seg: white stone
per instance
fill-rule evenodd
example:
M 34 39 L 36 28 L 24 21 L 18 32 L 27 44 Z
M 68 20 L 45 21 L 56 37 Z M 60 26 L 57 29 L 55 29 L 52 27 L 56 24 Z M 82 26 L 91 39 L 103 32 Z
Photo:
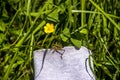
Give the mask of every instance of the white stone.
M 80 49 L 77 49 L 72 46 L 67 46 L 69 47 L 65 47 L 61 50 L 59 52 L 63 53 L 64 52 L 63 56 L 62 55 L 62 59 L 61 60 L 61 55 L 55 51 L 50 49 L 47 49 L 47 55 L 45 57 L 43 68 L 40 74 L 40 71 L 42 64 L 43 55 L 46 49 L 43 49 L 34 51 L 34 61 L 35 75 L 34 80 L 95 80 L 94 76 L 91 70 L 90 69 L 88 62 L 88 59 L 86 63 L 86 60 L 89 56 L 90 55 L 92 54 L 90 50 L 89 50 L 85 47 L 82 46 Z M 93 63 L 91 60 L 92 66 L 93 69 Z M 65 53 L 64 51 L 63 50 L 65 50 Z

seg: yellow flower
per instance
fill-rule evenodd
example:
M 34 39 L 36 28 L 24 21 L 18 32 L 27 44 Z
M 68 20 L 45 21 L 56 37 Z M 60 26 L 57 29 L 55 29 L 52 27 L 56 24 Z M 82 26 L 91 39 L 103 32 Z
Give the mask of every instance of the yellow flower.
M 48 34 L 54 32 L 54 25 L 49 23 L 47 23 L 45 27 L 44 25 L 44 32 Z

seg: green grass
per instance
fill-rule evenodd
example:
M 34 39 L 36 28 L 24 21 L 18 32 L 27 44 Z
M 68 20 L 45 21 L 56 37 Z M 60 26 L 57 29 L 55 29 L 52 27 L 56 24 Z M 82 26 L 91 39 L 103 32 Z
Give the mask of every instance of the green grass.
M 51 48 L 52 44 L 58 43 L 64 46 L 70 46 L 72 45 L 78 48 L 80 48 L 80 46 L 84 46 L 91 50 L 93 54 L 92 55 L 93 60 L 94 64 L 94 68 L 93 73 L 95 74 L 96 80 L 118 80 L 120 77 L 120 22 L 120 4 L 119 6 L 120 1 L 118 0 L 1 0 L 0 3 L 0 58 L 0 79 L 3 80 L 29 80 L 33 78 L 34 76 L 33 55 L 33 51 L 39 49 L 47 48 Z M 55 26 L 55 32 L 52 33 L 48 35 L 44 32 L 44 25 L 47 23 L 53 23 Z

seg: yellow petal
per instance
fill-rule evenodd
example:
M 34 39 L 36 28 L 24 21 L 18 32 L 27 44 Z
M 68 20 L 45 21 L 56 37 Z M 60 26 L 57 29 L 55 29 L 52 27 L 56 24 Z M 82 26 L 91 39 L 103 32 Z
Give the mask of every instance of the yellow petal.
M 50 33 L 54 32 L 54 25 L 49 23 L 47 23 L 45 27 L 44 25 L 44 32 L 46 33 Z

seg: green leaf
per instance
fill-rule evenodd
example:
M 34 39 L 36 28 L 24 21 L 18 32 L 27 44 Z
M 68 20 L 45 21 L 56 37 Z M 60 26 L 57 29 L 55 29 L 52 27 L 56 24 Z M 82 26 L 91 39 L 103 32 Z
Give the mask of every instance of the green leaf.
M 1 19 L 0 22 L 0 31 L 4 32 L 7 25 L 8 24 L 4 23 Z
M 58 22 L 58 10 L 54 10 L 53 12 L 48 15 L 47 19 L 51 21 Z
M 73 38 L 70 38 L 71 41 L 75 47 L 80 48 L 82 43 L 81 41 Z
M 83 29 L 79 32 L 83 34 L 88 34 L 88 30 L 87 29 Z
M 71 37 L 70 33 L 69 28 L 66 27 L 63 31 L 63 35 L 69 38 Z
M 68 28 L 67 27 L 63 30 L 63 34 L 60 34 L 60 36 L 65 43 L 68 39 L 69 38 L 71 37 L 70 33 Z
M 60 12 L 60 14 L 63 14 L 65 12 L 66 6 L 65 8 L 64 3 L 62 3 L 58 8 L 58 9 Z
M 21 0 L 8 0 L 9 3 L 17 3 Z
M 21 31 L 21 29 L 16 29 L 12 28 L 10 30 L 9 28 L 9 32 L 14 36 L 15 35 L 20 35 Z
M 25 62 L 23 61 L 18 61 L 12 65 L 12 68 L 15 68 L 19 65 Z
M 103 66 L 101 66 L 101 67 L 106 74 L 112 79 L 112 75 L 108 69 L 107 67 Z
M 5 39 L 6 41 L 6 36 L 4 34 L 0 33 L 0 45 Z
M 62 34 L 60 34 L 60 36 L 62 40 L 62 41 L 66 42 L 68 39 L 68 37 L 66 37 Z

